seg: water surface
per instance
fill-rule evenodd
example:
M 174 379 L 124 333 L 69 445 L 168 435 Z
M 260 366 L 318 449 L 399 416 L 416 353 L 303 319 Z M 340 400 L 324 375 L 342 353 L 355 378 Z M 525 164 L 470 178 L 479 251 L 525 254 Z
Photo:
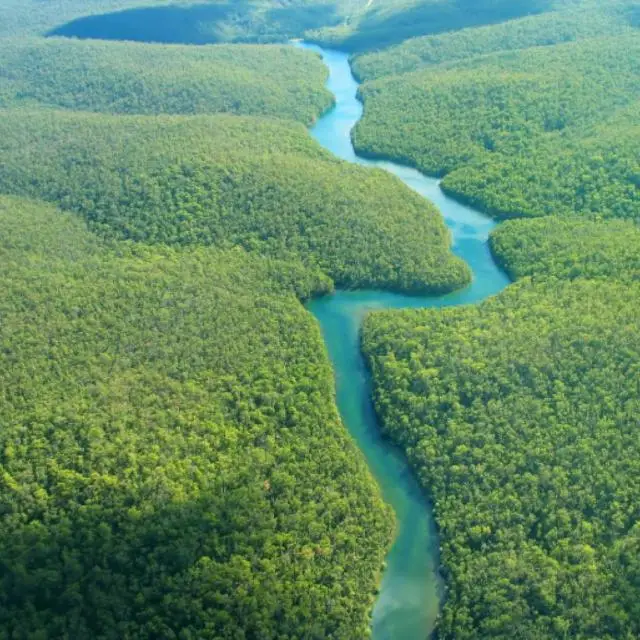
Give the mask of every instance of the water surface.
M 443 296 L 409 296 L 374 290 L 338 291 L 333 295 L 311 301 L 307 306 L 319 321 L 335 374 L 338 407 L 344 422 L 364 454 L 386 502 L 395 510 L 398 528 L 397 536 L 388 556 L 380 593 L 373 611 L 372 630 L 374 640 L 423 640 L 432 632 L 444 590 L 438 570 L 439 565 L 438 542 L 430 507 L 401 453 L 382 438 L 372 403 L 372 386 L 360 349 L 359 333 L 363 318 L 368 311 L 381 309 L 441 307 L 477 302 L 503 289 L 510 281 L 493 261 L 488 246 L 488 236 L 495 223 L 488 217 L 447 197 L 441 190 L 437 179 L 424 176 L 417 170 L 390 162 L 369 160 L 356 156 L 349 133 L 362 114 L 364 108 L 356 96 L 358 85 L 351 72 L 347 54 L 303 43 L 298 46 L 320 53 L 330 72 L 327 86 L 335 96 L 337 105 L 317 122 L 310 132 L 320 144 L 342 159 L 366 166 L 382 168 L 397 176 L 408 186 L 434 203 L 440 210 L 452 234 L 452 250 L 471 266 L 474 276 L 472 284 L 463 290 Z

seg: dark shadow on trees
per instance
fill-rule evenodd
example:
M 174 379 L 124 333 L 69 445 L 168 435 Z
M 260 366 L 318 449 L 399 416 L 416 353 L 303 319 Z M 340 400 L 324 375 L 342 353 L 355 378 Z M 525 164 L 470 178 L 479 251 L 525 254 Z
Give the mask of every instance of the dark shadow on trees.
M 360 23 L 357 32 L 345 41 L 344 48 L 355 51 L 369 49 L 377 49 L 398 43 L 410 37 L 429 35 L 471 27 L 498 23 L 523 16 L 541 13 L 550 8 L 550 0 L 525 0 L 521 2 L 514 2 L 510 0 L 454 0 L 450 2 L 434 4 L 432 0 L 428 0 L 408 9 L 390 15 L 374 8 Z
M 278 607 L 277 601 L 269 602 L 269 579 L 264 577 L 260 584 L 251 568 L 266 554 L 263 547 L 275 534 L 275 520 L 269 509 L 255 507 L 262 499 L 259 483 L 250 479 L 231 488 L 212 487 L 210 495 L 195 501 L 177 502 L 158 498 L 153 505 L 140 503 L 140 496 L 121 494 L 103 495 L 99 504 L 92 500 L 84 504 L 74 503 L 49 516 L 47 523 L 37 518 L 17 524 L 0 542 L 0 638 L 159 638 L 200 637 L 205 625 L 219 633 L 237 627 L 259 633 L 258 608 L 273 614 Z M 240 594 L 258 591 L 261 605 Z
M 276 8 L 265 11 L 250 2 L 242 0 L 234 3 L 204 4 L 188 6 L 165 6 L 141 8 L 79 18 L 50 31 L 47 35 L 92 39 L 137 41 L 176 44 L 189 44 L 200 45 L 234 41 L 263 42 L 282 41 L 288 38 L 301 36 L 306 29 L 335 24 L 337 20 L 334 3 L 305 7 Z
M 49 36 L 62 36 L 86 39 L 124 40 L 150 42 L 194 44 L 208 44 L 217 42 L 222 39 L 217 28 L 220 23 L 246 20 L 251 14 L 250 5 L 244 1 L 232 4 L 204 4 L 185 7 L 169 6 L 141 8 L 79 18 L 61 26 L 48 33 Z

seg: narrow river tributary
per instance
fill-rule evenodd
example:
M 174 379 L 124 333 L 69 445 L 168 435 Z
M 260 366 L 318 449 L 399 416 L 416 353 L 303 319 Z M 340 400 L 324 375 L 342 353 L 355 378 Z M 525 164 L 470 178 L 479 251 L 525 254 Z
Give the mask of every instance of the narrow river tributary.
M 382 437 L 372 403 L 371 382 L 360 349 L 359 332 L 364 315 L 371 310 L 387 309 L 441 307 L 477 302 L 503 289 L 510 282 L 493 260 L 488 247 L 488 235 L 495 224 L 490 218 L 445 196 L 436 179 L 425 176 L 416 170 L 387 161 L 372 161 L 356 156 L 349 133 L 362 115 L 363 107 L 357 96 L 358 84 L 352 75 L 347 54 L 300 42 L 299 46 L 320 53 L 330 72 L 327 88 L 335 95 L 336 106 L 321 118 L 311 130 L 313 137 L 324 147 L 342 159 L 370 167 L 378 167 L 393 173 L 409 187 L 434 203 L 439 209 L 452 233 L 453 251 L 471 266 L 474 276 L 472 284 L 463 290 L 443 296 L 409 296 L 374 290 L 342 291 L 310 302 L 307 307 L 319 321 L 335 374 L 338 407 L 345 424 L 365 456 L 371 471 L 380 486 L 384 499 L 395 511 L 397 522 L 397 536 L 389 553 L 379 595 L 373 611 L 372 630 L 374 640 L 425 640 L 433 629 L 442 596 L 442 582 L 439 576 L 438 542 L 430 506 L 401 453 Z

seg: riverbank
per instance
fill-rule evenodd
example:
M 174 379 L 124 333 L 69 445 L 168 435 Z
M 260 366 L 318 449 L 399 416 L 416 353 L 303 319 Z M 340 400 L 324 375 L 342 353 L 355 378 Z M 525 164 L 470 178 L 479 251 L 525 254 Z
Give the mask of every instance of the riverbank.
M 365 166 L 381 168 L 395 175 L 410 188 L 435 204 L 441 212 L 451 233 L 453 253 L 466 261 L 473 271 L 473 281 L 467 288 L 441 296 L 411 296 L 376 290 L 337 291 L 333 294 L 310 301 L 307 306 L 319 322 L 335 374 L 337 403 L 343 422 L 362 451 L 387 503 L 393 507 L 397 522 L 397 536 L 389 553 L 372 617 L 372 633 L 375 640 L 406 638 L 426 638 L 434 630 L 444 591 L 440 572 L 437 534 L 430 504 L 407 463 L 404 454 L 383 436 L 372 404 L 373 392 L 370 376 L 360 348 L 360 331 L 364 317 L 370 311 L 388 309 L 442 307 L 477 302 L 501 290 L 511 281 L 493 260 L 488 244 L 489 233 L 497 224 L 491 218 L 452 199 L 442 192 L 439 180 L 422 175 L 415 169 L 388 161 L 367 159 L 356 155 L 351 139 L 351 130 L 362 116 L 363 106 L 358 97 L 358 84 L 351 72 L 348 54 L 302 43 L 295 45 L 318 52 L 329 69 L 327 87 L 335 96 L 335 106 L 322 116 L 311 130 L 312 136 L 324 147 L 342 159 Z

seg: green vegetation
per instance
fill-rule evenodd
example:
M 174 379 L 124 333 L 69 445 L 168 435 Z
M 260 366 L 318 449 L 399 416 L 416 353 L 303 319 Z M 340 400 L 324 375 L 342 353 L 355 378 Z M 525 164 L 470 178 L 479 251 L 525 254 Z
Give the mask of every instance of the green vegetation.
M 307 34 L 306 37 L 319 41 L 324 44 L 355 52 L 383 48 L 415 36 L 459 30 L 468 27 L 498 23 L 522 16 L 544 12 L 563 2 L 548 0 L 474 0 L 373 0 L 363 4 L 364 10 L 353 12 L 338 26 L 328 25 L 324 28 Z
M 54 31 L 61 35 L 110 39 L 128 39 L 161 42 L 177 42 L 197 44 L 243 40 L 263 41 L 284 40 L 290 37 L 301 36 L 305 30 L 339 23 L 356 7 L 362 5 L 361 0 L 227 0 L 194 2 L 190 0 L 49 0 L 5 0 L 3 20 L 0 26 L 0 36 L 38 34 Z
M 473 26 L 503 22 L 510 19 L 542 12 L 566 4 L 565 0 L 405 0 L 241 0 L 191 2 L 187 0 L 101 0 L 97 3 L 86 0 L 7 0 L 6 18 L 0 26 L 0 36 L 54 33 L 58 35 L 106 39 L 128 39 L 161 42 L 176 42 L 197 44 L 240 41 L 256 41 L 265 42 L 303 36 L 354 51 L 378 48 L 399 42 L 413 36 L 445 32 Z
M 480 306 L 453 309 L 373 313 L 365 322 L 362 345 L 373 374 L 376 406 L 386 433 L 405 450 L 435 508 L 448 591 L 437 635 L 443 639 L 514 638 L 536 640 L 566 637 L 631 640 L 640 634 L 640 612 L 637 595 L 640 587 L 639 427 L 640 403 L 640 229 L 638 225 L 637 102 L 637 36 L 622 37 L 476 58 L 449 66 L 435 67 L 429 81 L 434 87 L 429 104 L 439 111 L 444 133 L 428 123 L 430 135 L 442 143 L 427 161 L 470 164 L 447 175 L 445 186 L 501 215 L 578 213 L 595 219 L 553 216 L 504 222 L 491 235 L 491 248 L 497 260 L 518 283 Z M 398 87 L 429 72 L 420 71 L 388 79 Z M 455 121 L 462 132 L 444 152 L 447 135 L 455 136 Z M 630 217 L 634 220 L 603 220 L 607 216 Z M 373 92 L 384 80 L 366 86 Z M 478 144 L 467 143 L 471 130 Z
M 366 319 L 363 343 L 374 377 L 376 406 L 387 434 L 405 449 L 424 487 L 431 494 L 439 527 L 448 592 L 439 626 L 439 637 L 460 640 L 475 638 L 519 638 L 535 640 L 568 637 L 610 640 L 640 636 L 640 612 L 638 608 L 639 562 L 640 423 L 640 352 L 639 283 L 552 279 L 535 283 L 524 280 L 482 305 L 454 309 L 374 313 Z
M 20 107 L 40 105 L 69 109 L 138 114 L 186 114 L 228 112 L 294 119 L 309 124 L 332 104 L 332 96 L 323 86 L 326 80 L 326 68 L 316 55 L 288 46 L 248 46 L 237 45 L 204 47 L 174 46 L 133 43 L 57 39 L 0 39 L 0 107 Z
M 530 220 L 516 220 L 505 222 L 493 231 L 490 240 L 493 254 L 514 280 L 529 276 L 537 278 L 553 276 L 558 278 L 573 279 L 580 277 L 625 280 L 640 280 L 640 226 L 633 222 L 616 220 L 601 222 L 549 217 Z
M 573 8 L 569 11 L 556 11 L 509 21 L 501 24 L 465 29 L 440 35 L 415 38 L 378 52 L 357 55 L 353 61 L 354 72 L 361 81 L 369 81 L 384 76 L 395 75 L 493 52 L 524 49 L 539 46 L 546 46 L 601 36 L 615 35 L 632 30 L 629 13 L 624 8 L 630 3 L 625 1 L 609 2 L 605 6 Z
M 449 174 L 443 182 L 443 188 L 460 199 L 478 206 L 497 216 L 507 217 L 558 214 L 591 217 L 618 217 L 638 220 L 640 209 L 640 158 L 637 153 L 640 148 L 640 101 L 620 113 L 609 122 L 592 128 L 582 137 L 551 135 L 521 155 L 505 158 L 497 154 Z
M 287 4 L 274 0 L 263 1 L 230 0 L 219 2 L 207 2 L 196 4 L 142 7 L 113 13 L 86 16 L 59 26 L 47 34 L 84 38 L 194 44 L 209 44 L 227 42 L 281 42 L 293 37 L 300 37 L 308 29 L 339 22 L 338 7 L 335 3 L 326 3 L 316 0 L 298 0 Z
M 331 104 L 318 58 L 289 47 L 226 46 L 190 48 L 178 45 L 25 38 L 25 33 L 176 43 L 271 42 L 304 35 L 358 52 L 402 42 L 386 51 L 354 58 L 367 114 L 353 134 L 360 153 L 395 158 L 442 176 L 446 191 L 499 217 L 536 217 L 507 222 L 491 235 L 492 252 L 517 283 L 483 305 L 456 309 L 374 313 L 367 318 L 361 341 L 374 377 L 376 407 L 389 437 L 403 448 L 435 506 L 448 589 L 438 635 L 444 640 L 487 638 L 631 640 L 640 636 L 640 422 L 640 83 L 640 16 L 634 3 L 557 0 L 290 0 L 188 3 L 157 0 L 8 0 L 0 32 L 0 193 L 0 235 L 0 422 L 0 640 L 55 638 L 365 638 L 380 568 L 392 535 L 392 517 L 337 415 L 331 374 L 318 328 L 299 301 L 334 287 L 381 287 L 413 292 L 448 292 L 469 282 L 469 269 L 450 253 L 447 229 L 435 209 L 389 174 L 339 162 L 311 140 L 304 127 Z
M 364 637 L 379 569 L 392 532 L 392 519 L 335 410 L 332 374 L 316 324 L 295 298 L 328 289 L 327 278 L 302 268 L 232 250 L 151 248 L 132 243 L 103 244 L 76 218 L 45 205 L 4 197 L 0 198 L 0 266 L 3 294 L 0 304 L 0 422 L 0 639 L 32 638 L 349 638 Z
M 474 57 L 397 76 L 387 76 L 362 86 L 366 114 L 353 133 L 358 150 L 370 155 L 398 158 L 432 174 L 446 174 L 442 187 L 455 196 L 500 217 L 572 214 L 636 218 L 640 209 L 638 192 L 640 133 L 638 118 L 640 103 L 640 37 L 634 32 L 625 35 Z
M 5 111 L 0 122 L 0 191 L 45 200 L 84 216 L 93 230 L 106 237 L 167 244 L 210 244 L 222 247 L 237 245 L 274 257 L 300 259 L 325 271 L 336 283 L 345 286 L 383 286 L 409 291 L 449 291 L 469 281 L 469 268 L 449 252 L 449 234 L 437 211 L 386 172 L 369 170 L 336 160 L 311 140 L 303 126 L 283 121 L 231 116 L 117 116 L 47 111 L 33 112 Z

